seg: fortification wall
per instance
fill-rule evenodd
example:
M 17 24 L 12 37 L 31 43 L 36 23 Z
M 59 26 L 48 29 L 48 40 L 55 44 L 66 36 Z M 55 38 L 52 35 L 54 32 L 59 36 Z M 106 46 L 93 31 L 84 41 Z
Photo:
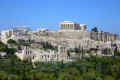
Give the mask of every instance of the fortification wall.
M 91 39 L 96 40 L 97 40 L 97 33 L 94 32 L 90 32 L 90 35 Z
M 88 31 L 63 31 L 61 32 L 57 31 L 53 33 L 49 36 L 54 37 L 60 38 L 73 39 L 79 39 L 86 38 L 90 38 L 90 32 Z
M 110 41 L 120 40 L 119 39 L 119 38 L 117 34 L 105 33 L 100 33 L 92 32 L 91 30 L 90 34 L 91 38 L 92 39 L 105 42 Z
M 91 31 L 85 31 L 77 30 L 75 31 L 59 31 L 53 32 L 49 35 L 52 37 L 59 38 L 72 39 L 79 39 L 86 38 L 95 40 L 100 41 L 107 42 L 108 41 L 112 41 L 119 40 L 119 38 L 117 34 L 105 33 L 98 33 Z

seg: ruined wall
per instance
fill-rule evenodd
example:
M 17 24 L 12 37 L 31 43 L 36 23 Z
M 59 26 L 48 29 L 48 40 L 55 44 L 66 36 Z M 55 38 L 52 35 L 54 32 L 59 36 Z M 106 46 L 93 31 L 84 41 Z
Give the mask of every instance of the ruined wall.
M 117 34 L 113 34 L 105 32 L 106 33 L 98 33 L 91 31 L 85 31 L 78 30 L 74 31 L 59 31 L 53 32 L 49 35 L 52 37 L 59 38 L 72 39 L 78 39 L 87 38 L 99 41 L 107 42 L 108 41 L 112 41 L 119 40 L 119 38 Z
M 65 31 L 59 32 L 57 31 L 53 33 L 49 36 L 59 38 L 73 39 L 79 39 L 86 38 L 90 38 L 90 32 L 88 31 Z
M 92 39 L 105 42 L 110 41 L 120 40 L 119 39 L 119 38 L 117 34 L 113 34 L 105 32 L 106 33 L 100 33 L 92 32 L 91 30 L 90 34 L 91 38 Z
M 97 40 L 97 33 L 96 33 L 92 31 L 91 33 L 90 31 L 90 39 Z

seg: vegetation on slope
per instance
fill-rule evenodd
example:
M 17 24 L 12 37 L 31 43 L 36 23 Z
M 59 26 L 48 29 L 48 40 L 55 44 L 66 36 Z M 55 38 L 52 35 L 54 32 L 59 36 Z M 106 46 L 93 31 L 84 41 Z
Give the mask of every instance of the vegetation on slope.
M 33 65 L 30 64 L 30 61 L 26 60 L 21 61 L 21 60 L 16 57 L 16 56 L 12 54 L 13 55 L 7 55 L 3 57 L 0 58 L 0 80 L 119 80 L 120 78 L 120 58 L 110 57 L 104 57 L 100 58 L 91 56 L 90 58 L 86 58 L 81 60 L 74 61 L 74 62 L 65 63 L 61 62 L 63 61 L 59 62 L 54 63 L 56 64 L 50 63 L 37 62 L 36 61 L 35 66 L 34 68 Z
M 27 60 L 21 60 L 16 56 L 13 54 L 15 53 L 14 49 L 8 48 L 8 46 L 1 42 L 0 43 L 0 50 L 5 52 L 10 53 L 2 57 L 1 55 L 0 58 L 0 80 L 120 80 L 120 58 L 112 57 L 103 57 L 101 58 L 92 56 L 79 60 L 67 63 L 63 63 L 63 61 L 54 63 L 48 63 L 38 62 L 34 63 L 35 67 L 31 64 L 31 61 Z M 115 53 L 117 53 L 117 49 L 115 49 Z M 77 51 L 79 52 L 76 48 L 75 51 Z

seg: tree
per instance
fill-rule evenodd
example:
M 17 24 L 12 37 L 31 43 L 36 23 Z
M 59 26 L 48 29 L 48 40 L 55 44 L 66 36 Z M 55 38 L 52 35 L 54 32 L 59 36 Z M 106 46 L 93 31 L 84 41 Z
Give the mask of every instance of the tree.
M 75 48 L 75 53 L 79 53 L 79 49 L 77 48 Z
M 8 80 L 18 80 L 18 76 L 17 75 L 13 75 L 11 74 L 8 78 Z
M 41 80 L 43 78 L 43 74 L 42 73 L 38 73 L 34 76 L 36 76 L 36 80 Z
M 0 80 L 5 80 L 7 77 L 6 73 L 2 71 L 0 71 Z
M 98 31 L 97 27 L 95 27 L 91 29 L 91 31 L 98 32 Z
M 98 31 L 97 27 L 94 27 L 94 32 L 98 32 Z
M 10 39 L 6 42 L 9 44 L 16 44 L 18 42 L 14 41 L 16 40 Z
M 32 59 L 30 57 L 29 62 L 29 64 L 32 65 Z
M 63 58 L 61 61 L 61 65 L 60 66 L 62 70 L 64 67 Z
M 67 50 L 67 54 L 70 58 L 70 50 Z
M 9 47 L 5 44 L 1 42 L 0 43 L 0 51 L 3 52 L 7 52 L 8 48 Z
M 102 29 L 101 32 L 102 33 L 103 33 Z
M 9 48 L 7 51 L 8 54 L 14 54 L 16 52 L 16 48 Z
M 104 80 L 113 80 L 115 79 L 111 76 L 105 76 Z
M 82 47 L 82 51 L 84 51 L 83 46 Z
M 93 27 L 91 30 L 92 31 L 94 31 Z
M 79 65 L 79 69 L 81 76 L 83 73 L 82 65 Z
M 26 41 L 22 39 L 19 39 L 18 42 L 19 45 L 28 46 L 29 46 L 29 43 L 26 43 Z
M 20 45 L 18 45 L 17 48 L 20 49 L 21 49 Z
M 116 56 L 117 52 L 117 45 L 114 50 L 114 56 Z
M 23 79 L 21 80 L 26 80 L 26 76 L 25 69 L 25 65 L 24 63 L 23 70 Z
M 84 79 L 87 80 L 96 80 L 96 74 L 92 72 L 88 72 L 84 74 L 83 75 Z
M 55 70 L 53 77 L 57 79 L 55 80 L 57 80 L 58 76 L 58 72 Z
M 58 48 L 56 47 L 55 47 L 49 43 L 48 42 L 44 42 L 43 41 L 42 46 L 44 49 L 44 50 L 49 49 L 56 50 Z

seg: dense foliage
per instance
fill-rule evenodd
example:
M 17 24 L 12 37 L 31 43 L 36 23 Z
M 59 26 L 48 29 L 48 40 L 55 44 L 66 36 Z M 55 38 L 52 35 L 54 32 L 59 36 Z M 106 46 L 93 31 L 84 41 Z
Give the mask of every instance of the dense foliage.
M 42 47 L 44 50 L 48 49 L 57 50 L 59 48 L 55 47 L 49 43 L 47 42 L 42 42 L 41 45 L 42 43 Z
M 91 29 L 91 31 L 98 32 L 98 31 L 97 27 L 95 27 Z
M 22 61 L 19 59 L 14 55 L 7 55 L 1 58 L 0 59 L 0 80 L 120 80 L 120 58 L 110 57 L 104 57 L 100 58 L 91 56 L 91 57 L 80 60 L 79 60 L 72 62 L 67 63 L 63 63 L 63 61 L 54 63 L 49 63 L 37 62 L 34 64 L 35 66 L 34 68 L 32 64 L 30 64 L 30 61 L 26 60 L 22 60 Z
M 117 46 L 114 51 L 115 55 L 114 57 L 100 57 L 102 58 L 92 56 L 79 60 L 67 63 L 63 63 L 63 59 L 61 62 L 51 63 L 49 63 L 37 62 L 33 64 L 31 64 L 31 60 L 21 60 L 16 56 L 14 54 L 16 50 L 15 48 L 10 48 L 5 44 L 1 42 L 0 43 L 0 52 L 5 52 L 8 54 L 4 56 L 0 56 L 0 80 L 120 80 L 120 58 L 117 58 L 119 54 L 118 50 L 117 52 Z M 81 49 L 75 48 L 76 49 L 66 51 L 70 57 L 70 52 L 81 53 L 88 52 L 82 48 Z M 48 43 L 44 43 L 44 48 L 49 49 L 54 49 L 55 47 Z M 105 49 L 102 51 L 106 52 L 109 52 L 109 49 Z M 29 40 L 28 42 L 30 42 Z M 31 42 L 33 42 L 32 40 Z
M 1 42 L 0 43 L 0 52 L 6 52 L 8 50 L 8 46 L 5 44 Z
M 18 42 L 14 41 L 16 40 L 10 39 L 6 42 L 9 44 L 16 44 Z
M 78 49 L 77 47 L 72 49 L 67 50 L 67 54 L 69 57 L 71 53 L 81 54 L 90 53 L 90 51 L 88 50 L 84 50 L 83 47 L 79 47 Z
M 0 52 L 6 52 L 8 54 L 13 54 L 17 51 L 16 50 L 15 48 L 8 48 L 8 45 L 4 44 L 5 43 L 0 42 Z

